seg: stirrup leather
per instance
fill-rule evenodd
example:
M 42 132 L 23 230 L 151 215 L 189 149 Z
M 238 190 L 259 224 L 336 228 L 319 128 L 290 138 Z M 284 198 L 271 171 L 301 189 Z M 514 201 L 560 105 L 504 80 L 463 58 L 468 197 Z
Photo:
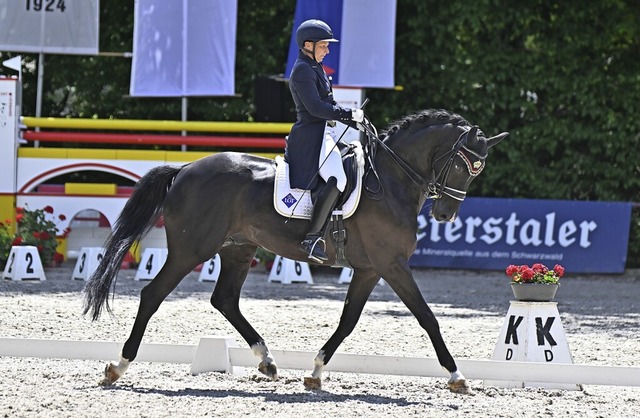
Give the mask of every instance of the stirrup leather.
M 326 243 L 322 236 L 313 235 L 311 236 L 308 235 L 301 243 L 300 249 L 307 254 L 309 258 L 319 263 L 321 263 L 329 259 L 325 252 L 326 247 Z

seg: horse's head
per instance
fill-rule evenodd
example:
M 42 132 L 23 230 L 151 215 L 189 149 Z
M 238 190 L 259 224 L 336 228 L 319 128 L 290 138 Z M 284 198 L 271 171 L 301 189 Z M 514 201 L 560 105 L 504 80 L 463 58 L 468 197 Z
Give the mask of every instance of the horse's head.
M 460 205 L 466 196 L 467 191 L 471 183 L 480 173 L 484 167 L 489 148 L 497 144 L 509 134 L 504 132 L 492 137 L 486 138 L 476 125 L 472 127 L 462 127 L 464 130 L 452 147 L 443 153 L 435 156 L 432 165 L 435 179 L 430 191 L 433 202 L 431 206 L 431 214 L 438 222 L 453 222 L 456 218 Z

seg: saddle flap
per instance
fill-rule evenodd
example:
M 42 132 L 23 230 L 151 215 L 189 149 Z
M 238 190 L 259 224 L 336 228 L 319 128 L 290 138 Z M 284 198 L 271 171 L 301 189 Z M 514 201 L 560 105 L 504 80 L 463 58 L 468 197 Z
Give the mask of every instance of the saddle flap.
M 313 212 L 313 205 L 311 191 L 300 189 L 290 187 L 289 178 L 289 166 L 282 156 L 276 156 L 275 160 L 276 164 L 276 172 L 274 184 L 274 208 L 280 215 L 297 219 L 310 219 Z M 362 185 L 362 179 L 364 172 L 364 154 L 360 143 L 355 142 L 348 148 L 353 148 L 354 158 L 346 165 L 355 166 L 356 177 L 356 182 L 348 181 L 346 189 L 338 203 L 338 207 L 342 204 L 343 217 L 347 218 L 354 214 L 360 200 Z M 354 172 L 353 168 L 345 167 L 345 171 L 348 177 Z

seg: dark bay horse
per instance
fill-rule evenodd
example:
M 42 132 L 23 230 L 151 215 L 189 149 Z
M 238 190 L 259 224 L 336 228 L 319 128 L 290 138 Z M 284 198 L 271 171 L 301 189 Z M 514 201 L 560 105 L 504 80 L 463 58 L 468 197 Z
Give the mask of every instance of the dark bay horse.
M 210 301 L 240 333 L 260 360 L 258 370 L 272 378 L 278 377 L 276 364 L 264 340 L 245 318 L 239 308 L 239 296 L 258 245 L 289 259 L 309 261 L 298 247 L 308 228 L 308 220 L 292 219 L 288 221 L 273 209 L 275 161 L 242 153 L 224 152 L 178 167 L 163 166 L 152 169 L 138 182 L 105 244 L 105 255 L 86 286 L 84 313 L 98 320 L 104 306 L 111 313 L 108 297 L 122 260 L 134 242 L 142 238 L 163 214 L 168 248 L 168 257 L 160 272 L 141 292 L 139 307 L 131 333 L 122 350 L 119 365 L 107 365 L 103 384 L 110 385 L 123 375 L 136 356 L 148 322 L 160 305 L 184 277 L 196 267 L 218 253 L 221 259 L 221 270 Z M 484 167 L 489 148 L 501 141 L 507 133 L 488 138 L 459 115 L 442 110 L 427 110 L 407 117 L 391 125 L 386 132 L 372 140 L 378 151 L 369 153 L 371 165 L 364 187 L 377 193 L 361 199 L 355 214 L 344 221 L 348 234 L 346 256 L 354 271 L 337 329 L 316 355 L 311 377 L 305 378 L 306 387 L 319 387 L 323 370 L 345 338 L 353 331 L 368 298 L 382 276 L 426 331 L 435 349 L 439 362 L 451 375 L 449 385 L 452 391 L 466 393 L 470 388 L 446 346 L 435 317 L 423 298 L 407 262 L 416 247 L 417 217 L 427 198 L 432 198 L 431 215 L 439 222 L 453 221 L 472 181 Z M 335 250 L 328 244 L 328 266 L 335 262 Z

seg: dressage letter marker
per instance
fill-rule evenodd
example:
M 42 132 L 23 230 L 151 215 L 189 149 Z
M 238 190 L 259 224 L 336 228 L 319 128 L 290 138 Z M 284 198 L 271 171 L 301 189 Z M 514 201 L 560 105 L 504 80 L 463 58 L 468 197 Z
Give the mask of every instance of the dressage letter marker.
M 82 247 L 81 251 L 72 274 L 72 279 L 77 280 L 88 280 L 97 268 L 104 255 L 104 249 L 100 247 Z
M 574 364 L 572 359 L 558 310 L 556 302 L 533 302 L 511 301 L 510 306 L 498 339 L 497 345 L 491 360 L 506 361 Z M 486 385 L 515 388 L 536 387 L 575 390 L 581 390 L 581 385 L 563 384 L 553 384 L 537 382 L 507 381 L 501 381 L 485 380 Z
M 217 253 L 216 255 L 205 263 L 203 265 L 199 275 L 198 281 L 202 282 L 206 281 L 209 282 L 216 282 L 220 274 L 221 268 L 221 262 L 220 257 Z
M 279 282 L 283 284 L 290 284 L 296 282 L 301 282 L 310 284 L 314 284 L 312 278 L 308 263 L 291 260 L 277 255 L 275 259 L 268 278 L 268 282 Z
M 12 246 L 3 274 L 3 279 L 9 279 L 13 281 L 34 280 L 45 281 L 46 279 L 42 263 L 36 246 Z
M 146 248 L 143 253 L 141 259 L 138 269 L 134 278 L 135 281 L 144 280 L 152 280 L 159 272 L 166 261 L 168 254 L 168 250 L 165 248 Z

